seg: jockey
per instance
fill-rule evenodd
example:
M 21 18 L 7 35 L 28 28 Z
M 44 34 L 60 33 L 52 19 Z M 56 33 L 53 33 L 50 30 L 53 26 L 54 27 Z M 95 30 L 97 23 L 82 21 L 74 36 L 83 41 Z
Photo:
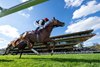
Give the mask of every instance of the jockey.
M 36 23 L 38 26 L 35 31 L 37 32 L 38 31 L 41 29 L 43 29 L 44 26 L 47 21 L 48 23 L 49 19 L 48 18 L 44 18 L 44 19 L 36 21 Z

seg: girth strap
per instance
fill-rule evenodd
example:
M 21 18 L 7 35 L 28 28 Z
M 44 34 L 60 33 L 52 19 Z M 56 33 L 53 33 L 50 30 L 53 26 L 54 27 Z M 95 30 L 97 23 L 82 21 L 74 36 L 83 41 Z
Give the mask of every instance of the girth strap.
M 37 32 L 36 37 L 37 42 L 39 42 L 39 32 L 38 34 Z

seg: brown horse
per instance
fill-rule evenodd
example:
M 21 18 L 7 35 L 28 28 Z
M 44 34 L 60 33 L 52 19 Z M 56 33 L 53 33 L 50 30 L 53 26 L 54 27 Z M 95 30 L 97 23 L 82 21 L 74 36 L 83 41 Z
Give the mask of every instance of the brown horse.
M 40 43 L 47 44 L 49 42 L 52 42 L 54 46 L 53 47 L 51 55 L 52 53 L 53 55 L 53 51 L 55 47 L 54 48 L 55 44 L 55 41 L 54 41 L 50 39 L 50 35 L 52 31 L 55 27 L 61 27 L 59 26 L 63 27 L 64 25 L 64 23 L 54 18 L 44 27 L 44 28 L 37 32 L 37 33 L 33 31 L 34 32 L 25 32 L 22 36 L 21 34 L 20 41 L 21 39 L 23 43 L 24 41 L 23 45 L 24 44 L 26 43 L 29 48 L 30 49 L 34 52 L 38 54 L 38 52 L 33 49 L 34 44 L 36 43 Z M 18 45 L 22 44 L 20 43 L 16 44 Z M 48 46 L 49 45 L 47 45 L 47 46 Z M 20 56 L 21 58 L 21 55 Z

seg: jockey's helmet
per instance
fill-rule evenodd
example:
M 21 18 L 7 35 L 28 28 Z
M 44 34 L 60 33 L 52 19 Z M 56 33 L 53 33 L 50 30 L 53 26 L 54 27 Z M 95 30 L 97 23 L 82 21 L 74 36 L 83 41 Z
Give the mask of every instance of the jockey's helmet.
M 50 20 L 48 18 L 44 18 L 45 23 L 46 22 Z

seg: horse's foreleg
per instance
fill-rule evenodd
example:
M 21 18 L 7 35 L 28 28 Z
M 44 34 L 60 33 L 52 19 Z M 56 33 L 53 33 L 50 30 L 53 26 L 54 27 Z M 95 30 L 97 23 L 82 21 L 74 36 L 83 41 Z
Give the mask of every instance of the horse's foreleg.
M 53 55 L 55 47 L 55 42 L 53 42 L 53 47 L 52 48 L 51 55 Z
M 56 42 L 53 40 L 49 39 L 49 42 L 53 43 L 52 47 L 51 48 L 52 52 L 51 50 L 51 55 L 53 55 L 55 47 Z
M 48 43 L 43 43 L 45 44 L 48 51 L 49 52 L 51 52 L 50 44 Z
M 39 52 L 32 48 L 33 49 L 31 49 L 34 53 L 39 54 Z
M 32 47 L 30 47 L 33 52 L 37 54 L 39 54 L 39 52 L 34 49 L 33 50 L 33 46 L 30 42 L 31 46 Z
M 30 50 L 37 54 L 39 54 L 39 52 L 34 49 L 33 50 L 33 45 L 32 44 L 28 42 L 28 45 L 29 49 L 32 49 Z
M 48 52 L 51 52 L 50 47 L 50 45 L 46 45 Z
M 53 47 L 51 47 L 49 48 L 53 51 L 51 51 L 51 55 L 53 55 L 55 47 L 56 42 L 53 40 L 49 38 L 45 40 L 45 42 L 49 42 L 53 43 Z

